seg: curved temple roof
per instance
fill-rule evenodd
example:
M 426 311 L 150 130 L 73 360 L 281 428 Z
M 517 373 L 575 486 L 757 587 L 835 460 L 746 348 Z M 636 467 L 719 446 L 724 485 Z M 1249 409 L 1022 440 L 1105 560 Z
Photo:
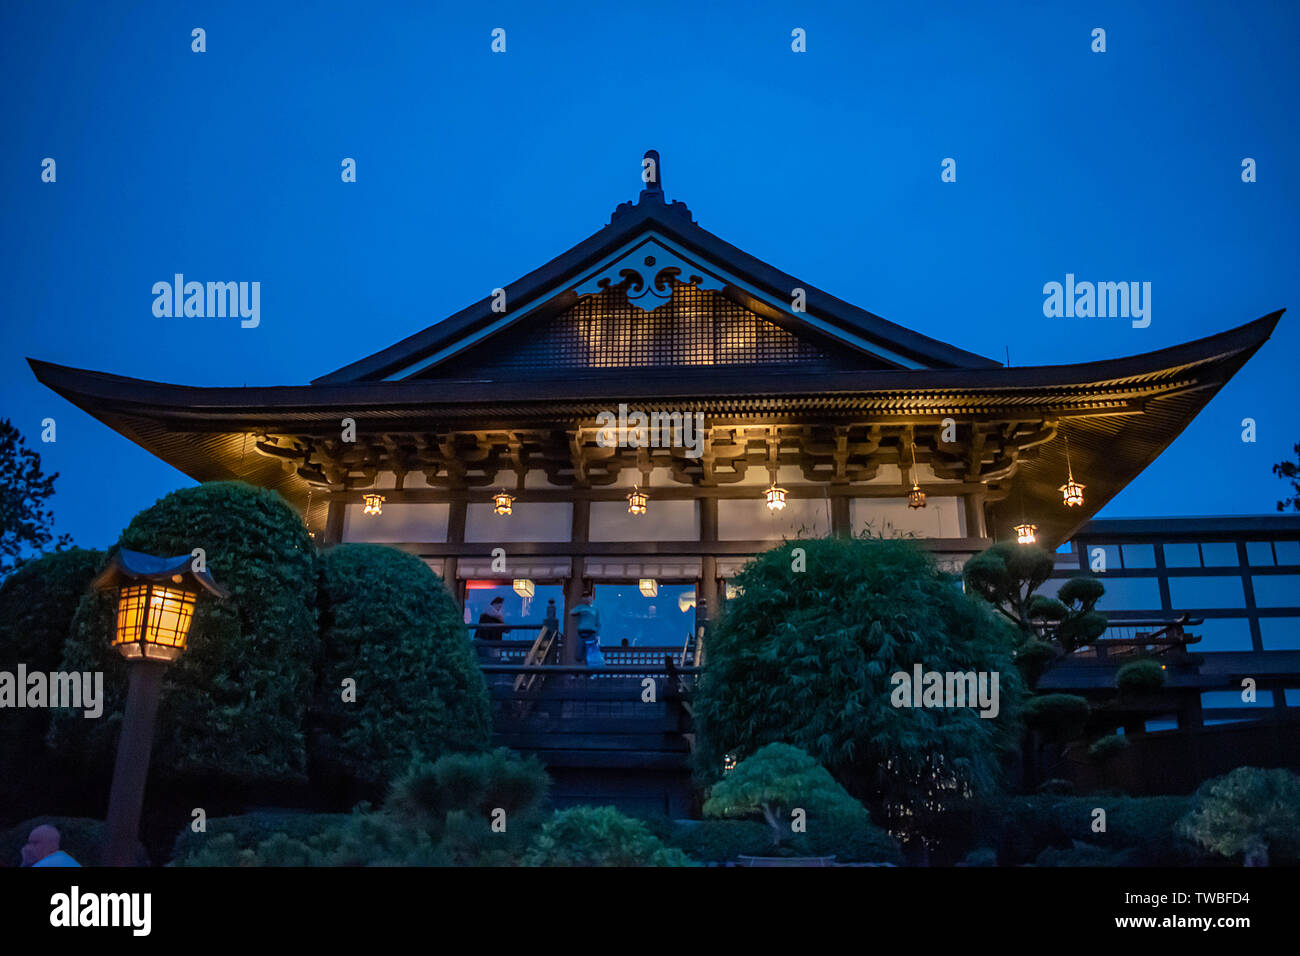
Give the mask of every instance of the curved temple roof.
M 1089 486 L 1085 509 L 1063 509 L 1057 489 L 1066 470 L 1059 442 L 1044 443 L 1017 462 L 1013 493 L 990 518 L 1000 537 L 1019 519 L 1021 499 L 1047 542 L 1061 542 L 1151 463 L 1270 336 L 1282 310 L 1234 329 L 1174 347 L 1122 358 L 1068 365 L 1007 367 L 915 333 L 804 284 L 698 228 L 683 203 L 665 203 L 660 182 L 650 181 L 637 203 L 620 205 L 608 227 L 504 289 L 510 310 L 494 313 L 490 297 L 374 355 L 301 386 L 197 387 L 148 381 L 28 360 L 39 381 L 196 480 L 239 478 L 277 490 L 301 504 L 308 484 L 278 461 L 248 452 L 248 435 L 266 433 L 337 438 L 340 417 L 353 417 L 360 432 L 385 433 L 560 426 L 587 419 L 622 402 L 706 413 L 714 422 L 768 421 L 870 422 L 934 426 L 948 416 L 960 422 L 1068 421 L 1073 473 Z M 668 368 L 585 368 L 561 373 L 492 371 L 463 360 L 476 345 L 519 324 L 534 332 L 592 293 L 609 292 L 666 303 L 684 283 L 708 290 L 798 339 L 813 342 L 834 364 L 815 367 L 792 364 L 683 364 Z M 792 289 L 806 295 L 806 313 L 790 308 Z

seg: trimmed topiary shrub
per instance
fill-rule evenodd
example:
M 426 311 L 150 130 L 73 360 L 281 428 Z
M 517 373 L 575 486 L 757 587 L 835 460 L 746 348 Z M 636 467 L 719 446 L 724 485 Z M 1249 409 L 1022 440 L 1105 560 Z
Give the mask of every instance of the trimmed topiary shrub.
M 954 578 L 939 571 L 930 555 L 914 543 L 900 539 L 830 538 L 793 541 L 757 557 L 736 579 L 744 591 L 729 605 L 708 640 L 705 668 L 696 694 L 697 770 L 704 786 L 718 779 L 726 753 L 745 758 L 771 742 L 786 742 L 807 752 L 855 796 L 882 804 L 893 832 L 918 836 L 932 829 L 933 820 L 972 793 L 991 788 L 999 777 L 1001 757 L 1019 742 L 1018 708 L 1024 685 L 1012 661 L 1009 629 L 984 603 L 963 594 Z M 996 717 L 983 719 L 974 707 L 898 707 L 892 701 L 896 673 L 912 677 L 914 664 L 927 671 L 997 673 L 1000 709 Z
M 771 832 L 768 824 L 750 820 L 705 820 L 701 821 L 679 821 L 670 826 L 662 837 L 665 843 L 680 849 L 694 860 L 707 863 L 723 863 L 735 861 L 741 855 L 762 855 L 771 851 Z
M 667 846 L 651 832 L 644 822 L 624 815 L 612 807 L 577 806 L 558 812 L 545 824 L 530 846 L 523 862 L 529 866 L 689 866 L 694 863 L 681 850 Z
M 433 759 L 450 752 L 483 750 L 489 745 L 491 717 L 485 684 L 466 636 L 462 615 L 440 579 L 418 557 L 392 548 L 369 544 L 348 544 L 331 549 L 319 559 L 320 650 L 316 670 L 316 692 L 310 717 L 309 745 L 315 771 L 369 785 L 381 785 L 405 770 L 417 751 Z M 355 701 L 343 700 L 343 680 L 355 680 Z
M 1220 857 L 1242 857 L 1246 865 L 1269 865 L 1273 863 L 1294 863 L 1300 860 L 1300 776 L 1288 770 L 1239 767 L 1227 774 L 1204 783 L 1196 792 L 1194 808 L 1179 824 L 1179 832 Z
M 133 518 L 118 546 L 158 556 L 173 556 L 204 548 L 208 569 L 231 594 L 227 601 L 199 598 L 185 653 L 168 669 L 157 719 L 151 775 L 168 780 L 187 775 L 251 784 L 304 780 L 306 763 L 302 724 L 312 685 L 311 668 L 316 655 L 314 546 L 299 516 L 278 494 L 237 482 L 218 482 L 175 491 Z M 59 669 L 105 672 L 106 716 L 94 721 L 56 711 L 50 736 L 60 752 L 71 757 L 69 772 L 99 777 L 94 786 L 107 786 L 126 692 L 127 666 L 111 648 L 116 596 L 99 592 L 82 598 Z
M 1130 662 L 1119 668 L 1116 675 L 1116 686 L 1122 695 L 1136 695 L 1155 692 L 1165 685 L 1166 676 L 1163 667 L 1155 660 L 1145 659 Z
M 474 865 L 489 863 L 505 865 L 515 863 L 541 827 L 541 812 L 547 798 L 551 779 L 537 758 L 522 758 L 504 747 L 490 753 L 470 755 L 447 755 L 432 763 L 420 757 L 413 761 L 407 773 L 397 780 L 385 804 L 385 811 L 430 835 L 451 862 Z
M 1088 749 L 1088 756 L 1099 762 L 1104 762 L 1114 757 L 1128 749 L 1129 745 L 1128 739 L 1122 735 L 1112 734 L 1100 738 L 1092 743 Z
M 1048 867 L 1121 867 L 1137 865 L 1134 861 L 1134 852 L 1129 849 L 1119 850 L 1075 840 L 1069 849 L 1051 847 L 1043 850 L 1034 861 L 1034 865 Z
M 235 816 L 208 818 L 205 832 L 195 832 L 188 825 L 178 834 L 172 852 L 172 861 L 177 865 L 239 865 L 237 857 L 242 851 L 255 850 L 262 843 L 280 835 L 305 843 L 332 828 L 340 827 L 350 816 L 346 814 L 325 814 L 285 811 L 260 811 Z M 197 863 L 198 859 L 208 851 L 230 862 Z
M 1058 742 L 1073 740 L 1082 734 L 1090 711 L 1087 700 L 1077 695 L 1061 694 L 1046 694 L 1030 698 L 1024 706 L 1023 719 L 1028 726 L 1041 735 L 1045 741 Z
M 838 817 L 860 819 L 867 816 L 866 811 L 826 770 L 804 751 L 784 743 L 771 743 L 741 761 L 711 789 L 703 808 L 704 814 L 709 817 L 760 816 L 768 825 L 771 845 L 775 847 L 792 834 L 792 811 L 802 810 L 806 820 L 826 820 Z

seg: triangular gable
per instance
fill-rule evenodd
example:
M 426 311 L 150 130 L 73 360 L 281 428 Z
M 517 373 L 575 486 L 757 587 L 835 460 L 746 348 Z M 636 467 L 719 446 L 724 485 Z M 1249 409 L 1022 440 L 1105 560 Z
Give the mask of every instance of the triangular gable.
M 665 203 L 660 182 L 647 185 L 636 204 L 622 203 L 606 227 L 547 264 L 474 305 L 382 351 L 315 380 L 315 384 L 424 378 L 439 375 L 439 368 L 479 346 L 509 330 L 512 335 L 528 334 L 590 296 L 618 286 L 626 290 L 630 306 L 651 315 L 667 303 L 678 282 L 715 292 L 798 337 L 813 343 L 848 367 L 913 369 L 998 367 L 1001 363 L 949 346 L 845 303 L 764 263 L 698 227 L 682 202 Z
M 442 363 L 416 376 L 422 378 L 449 376 L 465 379 L 502 379 L 519 376 L 563 376 L 608 370 L 662 370 L 700 367 L 768 369 L 779 367 L 811 372 L 893 367 L 825 345 L 787 329 L 734 302 L 720 291 L 671 279 L 649 294 L 628 277 L 617 285 L 584 295 L 561 314 L 505 334 L 493 336 L 467 350 L 453 362 Z

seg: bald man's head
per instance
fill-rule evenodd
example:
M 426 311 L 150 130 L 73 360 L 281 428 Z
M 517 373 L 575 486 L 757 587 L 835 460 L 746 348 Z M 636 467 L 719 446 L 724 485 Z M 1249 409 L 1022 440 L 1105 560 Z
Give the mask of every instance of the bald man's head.
M 27 842 L 22 849 L 22 862 L 24 866 L 31 866 L 56 852 L 60 849 L 60 832 L 56 827 L 47 824 L 35 827 L 31 832 Z

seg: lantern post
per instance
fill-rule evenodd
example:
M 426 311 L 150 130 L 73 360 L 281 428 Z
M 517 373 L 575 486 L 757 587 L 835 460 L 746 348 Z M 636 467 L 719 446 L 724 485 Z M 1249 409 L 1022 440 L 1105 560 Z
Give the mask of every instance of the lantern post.
M 190 554 L 162 559 L 121 548 L 93 583 L 97 589 L 117 589 L 118 599 L 113 646 L 129 664 L 129 687 L 108 805 L 105 865 L 130 866 L 134 861 L 163 673 L 184 651 L 198 595 L 205 590 L 219 599 L 228 596 L 206 570 L 194 571 L 194 559 Z

